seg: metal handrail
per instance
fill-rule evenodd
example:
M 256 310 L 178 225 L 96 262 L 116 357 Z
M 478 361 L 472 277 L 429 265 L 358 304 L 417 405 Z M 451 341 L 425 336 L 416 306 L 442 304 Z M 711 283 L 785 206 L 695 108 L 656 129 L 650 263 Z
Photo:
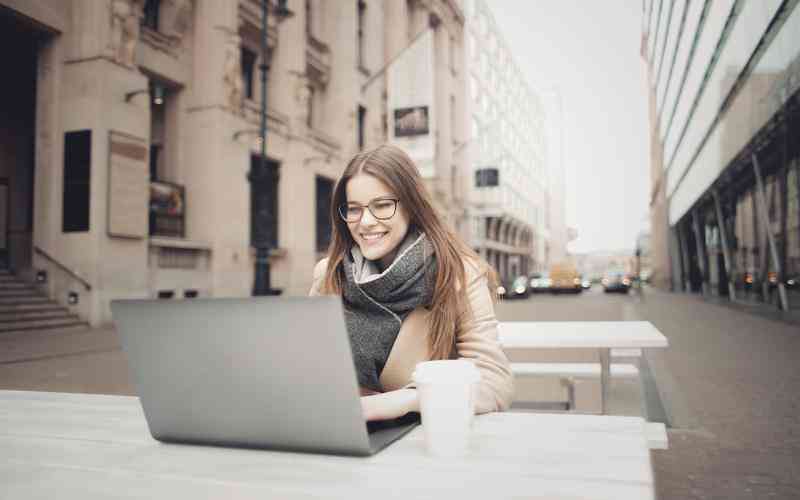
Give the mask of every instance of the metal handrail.
M 35 252 L 41 255 L 71 276 L 77 280 L 84 286 L 87 291 L 91 291 L 92 287 L 91 284 L 78 274 L 61 263 L 37 246 L 34 247 Z

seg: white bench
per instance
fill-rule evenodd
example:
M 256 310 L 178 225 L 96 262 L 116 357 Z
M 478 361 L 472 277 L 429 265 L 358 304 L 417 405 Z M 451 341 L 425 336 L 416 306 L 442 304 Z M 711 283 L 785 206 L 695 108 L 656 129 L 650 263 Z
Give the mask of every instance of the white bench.
M 535 362 L 518 362 L 509 364 L 515 377 L 556 377 L 567 390 L 566 410 L 570 411 L 576 409 L 575 386 L 576 379 L 601 378 L 601 367 L 599 363 L 557 363 Z M 610 376 L 618 378 L 637 378 L 640 370 L 634 365 L 630 364 L 612 363 L 610 367 Z
M 668 449 L 668 438 L 665 425 L 659 422 L 646 422 L 645 429 L 646 436 L 649 449 L 654 450 L 664 450 Z
M 557 376 L 565 378 L 570 377 L 578 377 L 593 378 L 601 376 L 601 368 L 599 363 L 549 363 L 527 362 L 525 363 L 511 363 L 511 370 L 515 376 Z M 631 378 L 638 377 L 639 371 L 635 365 L 627 364 L 612 363 L 610 366 L 610 373 L 612 377 L 627 378 Z
M 511 370 L 516 377 L 558 377 L 567 388 L 568 394 L 568 410 L 575 408 L 575 402 L 574 383 L 577 378 L 598 378 L 601 374 L 600 363 L 531 363 L 511 363 Z M 654 450 L 668 450 L 668 438 L 664 424 L 659 422 L 646 422 L 645 431 L 649 449 Z M 634 364 L 612 363 L 610 367 L 610 377 L 628 379 L 639 377 L 639 370 Z M 637 353 L 625 353 L 619 354 L 619 357 L 636 357 Z

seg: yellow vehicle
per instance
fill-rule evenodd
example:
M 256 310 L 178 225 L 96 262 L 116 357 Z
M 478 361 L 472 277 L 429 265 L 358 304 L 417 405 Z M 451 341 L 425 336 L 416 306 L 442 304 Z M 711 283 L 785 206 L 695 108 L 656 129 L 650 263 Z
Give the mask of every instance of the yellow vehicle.
M 553 293 L 565 292 L 578 293 L 582 292 L 582 280 L 574 265 L 567 263 L 552 264 L 550 269 L 551 289 Z

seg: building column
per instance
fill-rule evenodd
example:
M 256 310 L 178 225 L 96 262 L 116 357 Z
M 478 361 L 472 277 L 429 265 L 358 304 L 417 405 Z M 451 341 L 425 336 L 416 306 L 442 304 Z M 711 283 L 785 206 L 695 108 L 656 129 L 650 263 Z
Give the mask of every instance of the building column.
M 753 152 L 752 157 L 753 166 L 756 180 L 757 199 L 759 205 L 756 211 L 760 216 L 761 222 L 765 228 L 769 245 L 770 254 L 778 277 L 778 290 L 780 302 L 780 307 L 784 310 L 788 310 L 788 300 L 784 284 L 781 278 L 783 276 L 781 263 L 778 257 L 777 249 L 770 225 L 763 181 L 757 157 Z
M 691 269 L 691 265 L 686 234 L 686 229 L 683 224 L 679 222 L 677 225 L 678 238 L 681 252 L 681 273 L 683 289 L 684 292 L 691 292 L 691 284 L 690 279 Z
M 735 290 L 734 281 L 735 271 L 731 257 L 728 241 L 727 230 L 724 219 L 718 190 L 714 188 L 713 193 L 716 217 L 720 232 L 724 263 L 728 282 L 729 297 L 731 301 L 735 300 Z
M 704 228 L 705 224 L 703 221 L 703 228 L 701 228 L 700 221 L 700 208 L 696 208 L 691 214 L 692 222 L 692 226 L 695 237 L 698 267 L 701 275 L 701 292 L 704 296 L 708 294 L 708 270 L 706 264 L 706 248 L 704 234 Z

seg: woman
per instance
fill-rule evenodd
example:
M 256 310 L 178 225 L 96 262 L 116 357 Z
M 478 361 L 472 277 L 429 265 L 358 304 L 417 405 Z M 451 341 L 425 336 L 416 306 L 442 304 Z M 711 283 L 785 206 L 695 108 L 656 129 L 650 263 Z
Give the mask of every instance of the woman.
M 494 272 L 442 222 L 433 208 L 430 197 L 412 160 L 398 147 L 384 145 L 358 154 L 350 161 L 335 188 L 331 206 L 332 240 L 327 257 L 316 265 L 310 295 L 339 294 L 343 297 L 346 321 L 362 396 L 362 405 L 366 420 L 392 419 L 420 409 L 411 376 L 417 362 L 434 359 L 466 358 L 474 361 L 482 376 L 476 402 L 476 413 L 505 410 L 509 406 L 513 390 L 509 364 L 497 341 L 497 323 L 493 307 Z

